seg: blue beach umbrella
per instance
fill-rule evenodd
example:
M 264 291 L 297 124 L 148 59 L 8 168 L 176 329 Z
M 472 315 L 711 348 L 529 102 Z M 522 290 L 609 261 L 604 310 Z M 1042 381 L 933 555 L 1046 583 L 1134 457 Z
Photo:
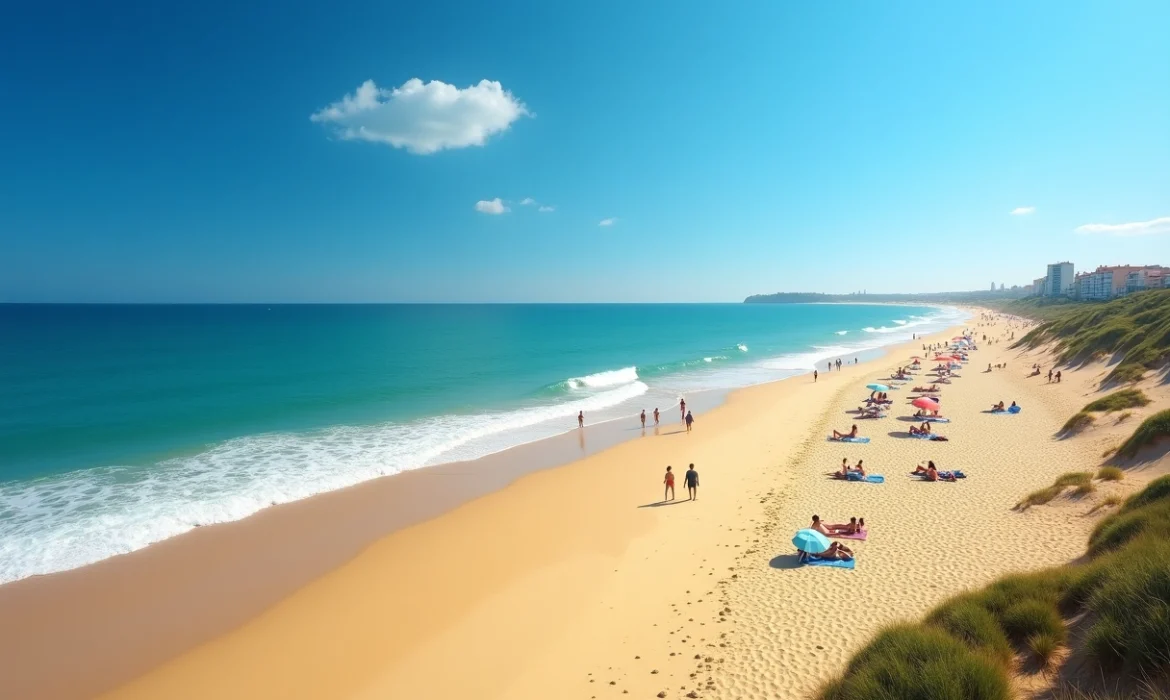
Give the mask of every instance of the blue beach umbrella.
M 876 383 L 872 383 L 865 386 L 872 391 L 885 392 L 889 391 L 889 387 L 885 385 Z
M 826 551 L 830 545 L 829 539 L 824 535 L 818 531 L 806 528 L 798 531 L 792 541 L 798 550 L 807 553 L 820 553 Z

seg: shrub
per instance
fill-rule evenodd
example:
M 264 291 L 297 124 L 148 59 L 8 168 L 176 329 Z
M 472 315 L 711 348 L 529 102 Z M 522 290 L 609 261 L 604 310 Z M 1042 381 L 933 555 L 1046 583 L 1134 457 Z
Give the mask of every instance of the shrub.
M 1062 644 L 1066 633 L 1063 621 L 1054 604 L 1034 600 L 1020 602 L 1005 609 L 1000 618 L 1003 629 L 1010 640 L 1018 646 L 1024 646 L 1030 638 L 1036 635 L 1050 635 Z
M 1049 668 L 1053 660 L 1056 653 L 1062 645 L 1063 641 L 1055 636 L 1047 634 L 1038 634 L 1029 638 L 1027 645 L 1029 650 L 1043 669 Z
M 1089 598 L 1085 607 L 1093 614 L 1093 621 L 1087 633 L 1087 643 L 1094 656 L 1105 668 L 1123 666 L 1132 674 L 1159 676 L 1170 672 L 1170 541 L 1156 537 L 1146 536 L 1132 544 L 1113 558 L 1113 564 Z
M 1113 466 L 1105 466 L 1107 467 L 1102 467 L 1098 470 L 1096 478 L 1105 481 L 1121 481 L 1124 477 L 1124 473 L 1120 468 Z
M 1013 654 L 1011 645 L 998 620 L 981 602 L 979 596 L 968 594 L 950 600 L 937 607 L 926 619 L 927 624 L 941 629 L 973 649 L 984 653 L 1006 667 L 1010 666 Z
M 1081 411 L 1086 412 L 1113 412 L 1129 408 L 1144 407 L 1152 401 L 1139 389 L 1123 389 L 1089 403 Z
M 1054 483 L 1055 486 L 1079 486 L 1090 483 L 1093 477 L 1092 472 L 1069 472 L 1058 477 Z
M 1142 448 L 1155 444 L 1161 439 L 1170 437 L 1170 409 L 1166 409 L 1150 416 L 1143 421 L 1134 432 L 1118 449 L 1118 454 L 1127 458 L 1134 458 Z
M 1088 413 L 1082 411 L 1075 414 L 1062 426 L 1061 433 L 1067 435 L 1075 435 L 1080 433 L 1092 426 L 1096 420 L 1094 416 Z
M 845 700 L 883 698 L 929 698 L 941 700 L 1010 700 L 1012 693 L 1006 671 L 989 658 L 973 651 L 941 630 L 919 625 L 902 625 L 884 629 L 874 640 L 851 659 L 843 676 L 822 689 L 819 696 L 825 700 Z

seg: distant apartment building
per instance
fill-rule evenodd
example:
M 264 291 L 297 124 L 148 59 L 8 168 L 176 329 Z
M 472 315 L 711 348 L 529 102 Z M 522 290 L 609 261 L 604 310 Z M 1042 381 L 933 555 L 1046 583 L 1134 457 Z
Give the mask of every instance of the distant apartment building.
M 1046 277 L 1042 277 L 1034 279 L 1032 286 L 1032 295 L 1037 296 L 1045 296 L 1046 281 Z
M 1170 272 L 1170 268 L 1159 266 L 1146 266 L 1129 272 L 1126 276 L 1125 293 L 1127 294 L 1150 289 L 1166 288 L 1167 276 Z
M 1075 279 L 1073 263 L 1066 261 L 1047 265 L 1047 273 L 1044 285 L 1045 296 L 1064 296 L 1071 295 L 1074 289 Z
M 1104 300 L 1138 291 L 1165 287 L 1170 268 L 1157 265 L 1145 266 L 1118 265 L 1114 266 L 1099 266 L 1092 272 L 1077 276 L 1076 297 L 1083 300 Z

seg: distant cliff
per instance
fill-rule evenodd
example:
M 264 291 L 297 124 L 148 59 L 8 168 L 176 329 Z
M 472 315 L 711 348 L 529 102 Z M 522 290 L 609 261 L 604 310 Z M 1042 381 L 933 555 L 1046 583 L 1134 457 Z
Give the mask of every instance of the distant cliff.
M 947 292 L 912 294 L 831 294 L 809 293 L 780 293 L 748 296 L 743 303 L 889 303 L 893 302 L 908 303 L 980 303 L 996 301 L 1005 301 L 1024 297 L 1027 293 L 1023 289 L 1012 290 Z

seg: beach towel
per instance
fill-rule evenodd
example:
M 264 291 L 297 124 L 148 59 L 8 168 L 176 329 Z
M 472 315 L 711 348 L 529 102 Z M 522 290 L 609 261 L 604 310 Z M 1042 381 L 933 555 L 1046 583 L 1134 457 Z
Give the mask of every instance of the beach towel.
M 918 439 L 931 440 L 938 440 L 943 437 L 935 434 L 915 433 L 911 433 L 910 437 Z
M 1021 411 L 1021 407 L 1019 405 L 1015 405 L 1008 408 L 1007 412 L 1011 414 L 1017 414 Z
M 855 569 L 855 559 L 845 560 L 824 560 L 812 558 L 805 558 L 802 564 L 808 566 L 817 566 L 838 568 L 847 569 Z
M 930 416 L 921 418 L 924 422 L 937 423 L 949 423 L 950 419 L 949 418 Z
M 849 437 L 837 438 L 829 437 L 828 440 L 831 441 L 858 443 L 864 444 L 870 441 L 870 437 Z
M 847 472 L 846 481 L 853 481 L 873 483 L 884 483 L 884 478 L 882 475 L 870 474 L 864 477 L 863 478 L 859 472 Z
M 847 539 L 865 541 L 867 538 L 868 529 L 864 529 L 859 532 L 854 534 L 838 533 L 830 535 L 830 537 L 840 539 Z
M 941 481 L 945 480 L 949 480 L 952 476 L 956 479 L 962 479 L 967 477 L 961 470 L 954 470 L 952 471 L 939 471 L 938 473 Z M 925 481 L 927 479 L 925 474 L 911 471 L 910 476 L 919 478 Z

